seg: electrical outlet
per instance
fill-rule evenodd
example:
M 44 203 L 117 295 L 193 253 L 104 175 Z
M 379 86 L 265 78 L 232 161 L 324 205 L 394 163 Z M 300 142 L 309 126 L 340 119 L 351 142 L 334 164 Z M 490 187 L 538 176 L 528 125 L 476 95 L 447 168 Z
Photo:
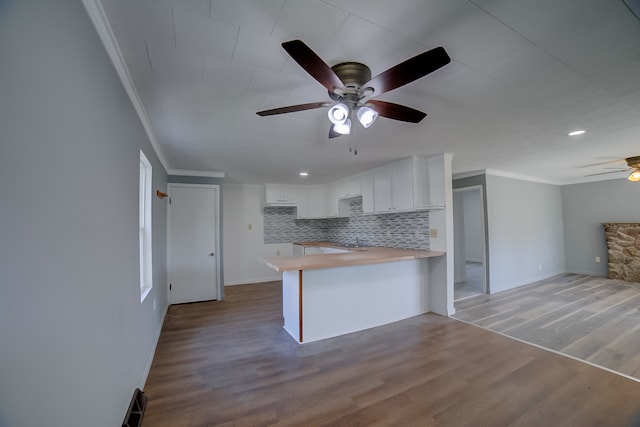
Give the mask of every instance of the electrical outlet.
M 252 230 L 252 224 L 248 224 L 248 230 Z
M 598 256 L 595 257 L 595 262 L 598 263 L 602 262 L 601 261 L 601 258 Z
M 153 310 L 156 311 L 157 311 L 157 301 L 155 297 L 153 300 Z
M 539 271 L 542 271 L 542 264 L 539 264 L 538 267 Z
M 280 256 L 280 252 L 278 249 L 276 252 L 277 257 L 278 256 Z
M 438 230 L 436 229 L 430 229 L 429 234 L 431 238 L 437 238 L 438 236 Z
M 386 235 L 387 238 L 391 238 L 391 234 L 390 230 L 387 230 Z
M 415 232 L 415 238 L 418 239 L 420 238 L 420 234 L 419 229 L 416 229 Z

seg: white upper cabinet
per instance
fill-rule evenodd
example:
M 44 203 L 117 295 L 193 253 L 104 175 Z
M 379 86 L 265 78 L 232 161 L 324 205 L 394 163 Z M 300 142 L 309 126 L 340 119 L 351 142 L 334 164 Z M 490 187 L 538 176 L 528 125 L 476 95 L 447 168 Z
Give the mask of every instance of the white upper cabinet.
M 438 155 L 426 157 L 418 156 L 414 158 L 414 205 L 415 209 L 435 209 L 444 208 L 445 192 L 444 159 L 444 155 Z
M 377 214 L 427 209 L 443 209 L 445 197 L 445 154 L 430 156 L 415 156 L 345 179 L 325 185 L 297 186 L 293 185 L 265 184 L 266 206 L 297 206 L 297 218 L 330 218 L 350 215 L 350 198 L 362 195 L 362 208 L 364 214 Z
M 362 208 L 364 214 L 369 214 L 374 212 L 374 176 L 373 172 L 369 172 L 362 176 Z
M 355 176 L 336 182 L 336 187 L 337 199 L 346 198 L 350 198 L 362 195 L 362 180 L 361 176 Z
M 297 203 L 296 202 L 297 210 L 297 217 L 302 219 L 307 218 L 312 218 L 310 210 L 310 201 L 308 191 L 308 189 L 304 187 L 297 188 L 297 197 L 296 195 Z
M 413 203 L 413 159 L 408 159 L 377 169 L 374 173 L 374 213 L 386 213 L 411 210 L 414 208 Z
M 300 186 L 287 185 L 271 184 L 267 183 L 265 187 L 266 204 L 270 205 L 279 206 L 294 206 L 297 204 L 300 193 Z
M 339 210 L 338 209 L 337 187 L 335 183 L 331 184 L 325 185 L 325 202 L 327 211 L 326 212 L 326 217 L 338 217 Z
M 308 195 L 308 218 L 323 218 L 327 216 L 327 206 L 326 191 L 325 186 L 311 186 L 307 187 Z

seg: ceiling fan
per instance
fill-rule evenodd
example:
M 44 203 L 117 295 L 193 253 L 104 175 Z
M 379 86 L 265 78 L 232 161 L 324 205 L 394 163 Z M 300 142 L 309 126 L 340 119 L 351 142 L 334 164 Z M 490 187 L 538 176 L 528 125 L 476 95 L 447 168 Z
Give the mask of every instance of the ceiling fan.
M 256 112 L 260 117 L 294 112 L 326 107 L 330 107 L 328 113 L 331 124 L 328 138 L 332 138 L 351 133 L 351 116 L 355 114 L 359 122 L 366 128 L 370 127 L 378 116 L 406 122 L 419 123 L 427 114 L 406 106 L 370 98 L 387 92 L 414 81 L 442 67 L 450 62 L 450 58 L 443 47 L 437 47 L 409 59 L 372 78 L 370 68 L 364 64 L 356 62 L 343 62 L 330 67 L 310 48 L 300 40 L 293 40 L 282 43 L 283 47 L 298 64 L 328 90 L 331 101 L 306 103 Z
M 586 175 L 587 176 L 594 176 L 614 173 L 627 172 L 631 172 L 628 178 L 631 181 L 636 182 L 640 181 L 640 156 L 634 156 L 623 159 L 627 162 L 628 167 L 624 169 L 618 169 L 610 171 Z

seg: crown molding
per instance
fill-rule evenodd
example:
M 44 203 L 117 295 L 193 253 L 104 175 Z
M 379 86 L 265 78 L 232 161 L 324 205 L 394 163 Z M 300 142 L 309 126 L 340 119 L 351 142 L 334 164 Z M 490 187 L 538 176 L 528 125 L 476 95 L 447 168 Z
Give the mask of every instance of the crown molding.
M 95 28 L 98 35 L 102 42 L 133 105 L 144 128 L 152 147 L 165 170 L 169 170 L 167 161 L 158 143 L 152 128 L 147 114 L 127 66 L 112 29 L 109 23 L 105 12 L 99 0 L 81 0 Z
M 167 169 L 168 175 L 173 176 L 193 176 L 198 177 L 221 178 L 225 178 L 225 172 L 209 171 L 187 170 L 175 169 Z

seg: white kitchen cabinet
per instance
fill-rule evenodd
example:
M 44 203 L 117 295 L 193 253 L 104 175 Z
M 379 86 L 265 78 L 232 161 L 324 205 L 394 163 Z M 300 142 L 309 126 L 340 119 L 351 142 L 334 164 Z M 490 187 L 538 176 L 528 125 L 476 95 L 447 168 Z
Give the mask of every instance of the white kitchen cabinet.
M 320 247 L 320 252 L 318 253 L 325 254 L 345 253 L 350 252 L 350 251 L 345 249 L 341 249 L 328 247 Z
M 386 213 L 413 210 L 413 159 L 407 159 L 379 169 L 374 172 L 374 213 Z
M 308 214 L 310 218 L 323 218 L 327 216 L 327 208 L 326 191 L 325 186 L 319 186 L 311 186 L 307 187 L 308 197 Z
M 361 176 L 355 176 L 337 182 L 336 187 L 337 199 L 356 197 L 362 195 L 362 183 Z
M 322 248 L 321 247 L 313 246 L 305 246 L 304 249 L 304 255 L 312 255 L 321 254 L 322 252 Z
M 445 190 L 444 165 L 444 159 L 443 155 L 438 155 L 434 156 L 416 156 L 414 159 L 414 209 L 433 209 L 444 208 Z
M 374 212 L 378 213 L 383 212 L 388 212 L 392 211 L 393 203 L 391 197 L 391 184 L 392 174 L 390 166 L 375 171 L 374 176 Z
M 300 186 L 284 185 L 267 183 L 265 186 L 265 197 L 267 205 L 280 206 L 294 206 L 297 204 L 300 193 Z
M 307 255 L 328 254 L 343 253 L 350 252 L 349 250 L 330 247 L 312 246 L 306 246 L 294 245 L 294 246 L 299 246 L 301 249 L 296 252 L 294 251 L 294 255 L 297 253 Z
M 325 186 L 325 195 L 326 217 L 339 217 L 338 203 L 336 183 L 332 183 L 334 184 L 329 184 Z
M 364 214 L 369 214 L 374 212 L 374 173 L 367 173 L 362 176 L 362 183 L 361 187 L 362 191 L 362 208 Z
M 304 219 L 311 218 L 310 209 L 309 198 L 308 191 L 306 187 L 301 187 L 296 190 L 297 193 L 296 198 L 296 214 L 298 219 Z

